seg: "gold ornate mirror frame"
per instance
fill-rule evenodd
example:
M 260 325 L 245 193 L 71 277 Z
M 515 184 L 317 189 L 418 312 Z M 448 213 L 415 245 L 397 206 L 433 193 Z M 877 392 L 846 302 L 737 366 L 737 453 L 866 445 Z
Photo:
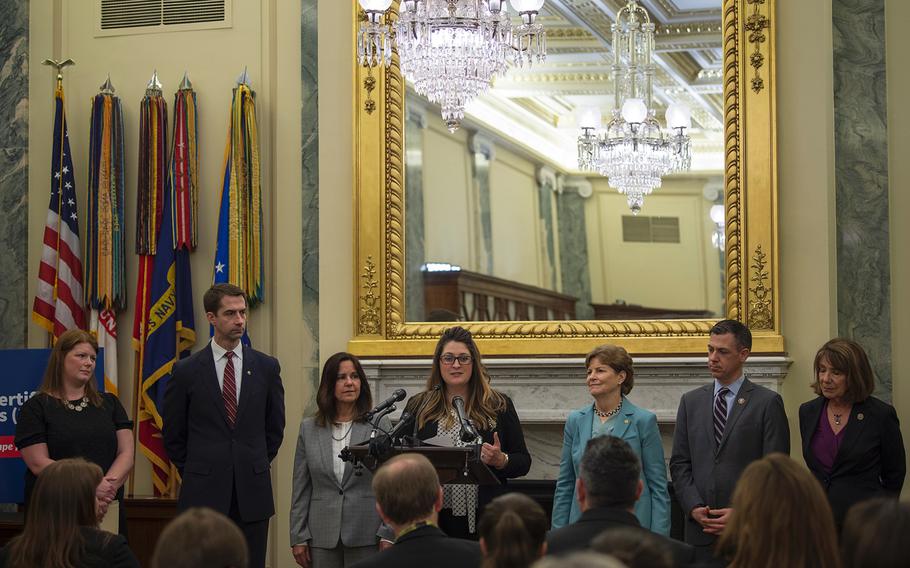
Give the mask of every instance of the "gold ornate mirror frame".
M 723 0 L 726 249 L 726 316 L 746 322 L 754 334 L 753 352 L 778 353 L 784 350 L 780 321 L 777 190 L 774 11 L 776 0 Z M 355 171 L 354 180 L 356 291 L 353 337 L 348 348 L 354 353 L 367 356 L 429 356 L 441 332 L 452 323 L 405 322 L 405 290 L 403 129 L 405 87 L 395 56 L 389 70 L 355 67 Z M 464 322 L 479 342 L 484 355 L 582 355 L 596 345 L 607 342 L 621 344 L 634 354 L 704 354 L 707 335 L 715 320 L 702 320 Z

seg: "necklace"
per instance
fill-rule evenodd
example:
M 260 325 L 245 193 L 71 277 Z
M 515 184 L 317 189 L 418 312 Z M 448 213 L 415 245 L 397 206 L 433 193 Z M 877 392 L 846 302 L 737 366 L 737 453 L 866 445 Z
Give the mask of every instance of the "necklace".
M 80 412 L 88 406 L 89 399 L 84 395 L 81 400 L 74 403 L 67 400 L 66 407 L 71 410 Z
M 608 412 L 604 412 L 598 409 L 596 403 L 594 405 L 594 411 L 596 415 L 602 418 L 609 418 L 617 414 L 620 410 L 622 406 L 622 399 L 619 404 L 614 408 Z
M 834 423 L 839 426 L 841 423 L 841 418 L 842 414 L 833 413 L 834 419 Z
M 346 439 L 351 430 L 353 426 L 353 421 L 351 421 L 347 429 L 341 437 L 335 437 L 333 432 L 332 435 L 333 440 L 338 441 L 342 441 Z M 343 423 L 335 423 L 333 426 L 339 428 L 343 427 Z M 333 430 L 334 433 L 334 427 Z

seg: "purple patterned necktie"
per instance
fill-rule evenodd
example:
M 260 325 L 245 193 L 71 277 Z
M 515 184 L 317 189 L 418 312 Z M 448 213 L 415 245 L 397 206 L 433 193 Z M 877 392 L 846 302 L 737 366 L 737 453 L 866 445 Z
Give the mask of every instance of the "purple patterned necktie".
M 235 371 L 233 361 L 234 354 L 231 350 L 225 353 L 227 360 L 224 371 L 223 382 L 223 388 L 222 393 L 229 424 L 233 428 L 235 421 L 237 408 L 236 397 L 236 392 Z
M 718 447 L 721 443 L 727 419 L 727 407 L 726 394 L 731 390 L 726 387 L 722 387 L 718 392 L 715 400 L 713 413 L 714 431 L 714 437 Z

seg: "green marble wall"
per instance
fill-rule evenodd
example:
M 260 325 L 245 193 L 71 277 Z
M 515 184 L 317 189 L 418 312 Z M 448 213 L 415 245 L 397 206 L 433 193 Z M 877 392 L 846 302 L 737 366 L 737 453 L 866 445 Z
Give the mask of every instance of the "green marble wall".
M 302 141 L 302 220 L 303 312 L 304 324 L 308 339 L 313 342 L 313 347 L 305 351 L 310 356 L 304 358 L 305 379 L 312 382 L 314 394 L 318 386 L 321 368 L 319 345 L 319 182 L 318 94 L 317 0 L 301 0 L 301 69 L 302 91 L 301 107 Z M 307 412 L 315 410 L 315 396 Z
M 854 339 L 863 345 L 871 359 L 877 382 L 876 395 L 890 401 L 892 383 L 889 215 L 887 143 L 884 0 L 833 0 L 834 121 L 835 151 L 837 281 L 838 335 Z
M 0 349 L 25 347 L 27 339 L 28 303 L 27 286 L 28 184 L 28 29 L 29 2 L 25 0 L 4 0 L 0 5 L 0 250 L 4 250 L 0 257 Z

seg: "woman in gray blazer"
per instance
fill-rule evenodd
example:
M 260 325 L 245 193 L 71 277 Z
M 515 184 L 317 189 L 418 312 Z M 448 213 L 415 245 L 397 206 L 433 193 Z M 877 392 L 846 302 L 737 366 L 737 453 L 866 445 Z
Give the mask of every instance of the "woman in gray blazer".
M 344 447 L 368 440 L 372 426 L 361 417 L 372 408 L 372 398 L 369 385 L 357 357 L 343 351 L 330 357 L 325 363 L 317 396 L 317 414 L 302 421 L 298 438 L 293 475 L 293 489 L 290 516 L 290 540 L 295 561 L 304 568 L 344 568 L 376 552 L 381 522 L 375 508 L 375 500 L 371 487 L 372 474 L 366 469 L 354 476 L 352 465 L 339 459 L 339 453 Z M 383 418 L 378 427 L 386 431 L 392 429 L 388 418 Z

